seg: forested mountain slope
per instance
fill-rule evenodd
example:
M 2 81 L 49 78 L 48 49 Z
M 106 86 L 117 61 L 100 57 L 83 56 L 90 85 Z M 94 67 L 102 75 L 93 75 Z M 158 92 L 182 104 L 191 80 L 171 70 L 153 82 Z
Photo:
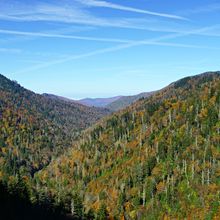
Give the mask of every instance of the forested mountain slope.
M 220 91 L 220 72 L 212 72 L 182 79 L 170 85 L 148 98 L 140 100 L 131 106 L 109 117 L 86 131 L 80 141 L 76 142 L 72 149 L 56 160 L 52 161 L 50 165 L 35 175 L 34 181 L 37 186 L 38 192 L 45 192 L 55 198 L 55 202 L 63 204 L 67 212 L 77 213 L 78 208 L 73 195 L 77 194 L 83 202 L 85 208 L 84 212 L 88 212 L 100 219 L 155 219 L 217 219 L 220 215 Z M 82 208 L 78 215 L 83 215 Z
M 59 96 L 51 94 L 44 93 L 43 96 L 54 100 L 61 100 L 66 101 L 72 103 L 77 103 L 92 107 L 96 107 L 105 108 L 112 112 L 115 112 L 122 109 L 127 107 L 133 103 L 141 99 L 149 97 L 155 93 L 156 92 L 144 92 L 136 95 L 126 96 L 119 96 L 108 98 L 87 98 L 79 100 L 74 100 Z
M 137 95 L 129 96 L 123 96 L 107 105 L 106 108 L 107 108 L 112 111 L 114 112 L 122 109 L 127 107 L 138 100 L 142 98 L 146 98 L 149 97 L 155 93 L 156 92 L 144 92 L 146 93 L 141 93 Z
M 42 96 L 52 99 L 60 101 L 58 100 L 60 100 L 68 102 L 74 102 L 75 104 L 75 101 L 71 99 L 56 95 L 53 94 L 43 93 Z
M 70 103 L 60 100 L 54 100 L 34 93 L 21 87 L 17 82 L 11 81 L 0 74 L 0 177 L 2 178 L 12 175 L 16 175 L 18 171 L 22 174 L 33 173 L 46 165 L 54 158 L 65 151 L 70 146 L 72 142 L 78 135 L 81 130 L 86 128 L 110 112 L 104 109 L 91 108 L 75 103 Z
M 121 98 L 121 96 L 114 96 L 116 97 L 104 98 L 87 98 L 75 101 L 82 104 L 83 104 L 87 106 L 91 106 L 100 107 L 107 108 L 108 104 L 109 104 Z

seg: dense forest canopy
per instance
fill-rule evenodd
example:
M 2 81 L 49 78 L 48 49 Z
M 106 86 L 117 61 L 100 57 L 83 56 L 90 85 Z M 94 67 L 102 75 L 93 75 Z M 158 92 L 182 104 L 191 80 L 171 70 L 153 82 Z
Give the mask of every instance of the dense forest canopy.
M 206 73 L 198 76 L 185 78 L 172 84 L 148 98 L 140 100 L 133 105 L 103 120 L 92 128 L 84 132 L 84 136 L 66 153 L 47 167 L 35 175 L 35 179 L 41 190 L 46 189 L 58 200 L 71 205 L 71 197 L 67 197 L 77 192 L 80 196 L 85 206 L 85 213 L 92 211 L 99 214 L 99 209 L 105 205 L 109 218 L 154 219 L 168 218 L 179 219 L 188 218 L 205 219 L 211 219 L 219 216 L 220 164 L 220 150 L 219 146 L 220 136 L 219 130 L 220 110 L 220 73 Z
M 21 87 L 17 82 L 11 81 L 0 74 L 0 171 L 2 176 L 7 177 L 11 175 L 14 176 L 18 173 L 33 175 L 34 172 L 41 169 L 53 159 L 67 150 L 67 149 L 79 135 L 82 130 L 88 127 L 105 115 L 109 114 L 109 111 L 105 109 L 88 107 L 75 103 L 71 103 L 60 100 L 55 100 L 34 93 Z
M 0 85 L 0 114 L 1 120 L 0 147 L 1 181 L 10 189 L 15 189 L 20 181 L 28 193 L 27 200 L 31 203 L 37 205 L 44 203 L 51 204 L 53 210 L 59 209 L 62 214 L 81 219 L 218 219 L 220 213 L 220 72 L 210 72 L 199 75 L 185 78 L 173 83 L 148 97 L 141 99 L 124 109 L 103 118 L 95 124 L 93 123 L 107 113 L 104 109 L 89 108 L 79 105 L 68 104 L 64 101 L 53 100 L 37 95 L 2 77 Z M 81 133 L 76 141 L 75 132 L 85 129 Z M 84 116 L 83 112 L 88 112 Z M 73 118 L 77 115 L 77 119 Z

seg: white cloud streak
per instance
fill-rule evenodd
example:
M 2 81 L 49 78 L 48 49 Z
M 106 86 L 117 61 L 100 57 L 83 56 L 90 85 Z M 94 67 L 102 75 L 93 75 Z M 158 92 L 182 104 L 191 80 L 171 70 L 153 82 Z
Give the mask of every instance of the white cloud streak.
M 66 39 L 81 40 L 92 41 L 105 42 L 122 43 L 130 43 L 134 41 L 128 40 L 119 39 L 109 38 L 104 38 L 92 37 L 76 36 L 70 35 L 54 34 L 38 32 L 30 32 L 22 31 L 8 30 L 0 29 L 0 34 L 14 35 L 23 36 L 39 37 L 50 38 L 59 38 Z
M 79 2 L 87 6 L 97 7 L 101 7 L 113 9 L 125 11 L 137 13 L 144 14 L 161 17 L 173 19 L 183 20 L 187 20 L 186 18 L 179 16 L 176 15 L 163 13 L 155 12 L 147 10 L 139 9 L 131 7 L 129 7 L 117 4 L 114 4 L 110 2 L 97 0 L 76 0 Z
M 10 35 L 17 36 L 33 37 L 52 38 L 57 38 L 73 40 L 92 41 L 102 42 L 117 43 L 133 43 L 138 42 L 135 40 L 121 39 L 115 38 L 111 38 L 93 37 L 87 36 L 69 35 L 52 33 L 40 32 L 34 32 L 22 31 L 14 30 L 0 29 L 0 34 Z M 189 34 L 192 35 L 207 36 L 216 37 L 220 37 L 220 33 L 214 33 L 210 32 L 217 29 L 215 28 L 219 28 L 219 25 L 216 25 L 211 28 L 212 29 L 208 28 L 200 29 L 202 31 L 180 31 L 176 30 L 176 31 L 173 30 L 175 35 L 179 35 L 184 36 Z M 197 47 L 199 46 L 190 45 L 186 45 L 186 47 L 190 47 L 199 48 Z M 179 44 L 181 48 L 185 45 L 181 44 Z M 201 46 L 198 47 L 200 48 L 207 48 L 205 47 Z M 178 46 L 178 43 L 174 45 Z
M 75 24 L 86 25 L 100 27 L 109 27 L 120 28 L 133 29 L 144 30 L 155 29 L 154 23 L 158 20 L 154 20 L 154 18 L 135 18 L 128 16 L 127 18 L 123 17 L 113 17 L 99 16 L 95 14 L 92 10 L 88 10 L 88 8 L 93 7 L 99 7 L 96 1 L 92 3 L 87 2 L 90 6 L 85 2 L 77 1 L 73 1 L 67 0 L 66 3 L 68 4 L 62 4 L 58 1 L 54 4 L 51 3 L 33 2 L 33 5 L 29 4 L 25 5 L 21 3 L 16 2 L 12 0 L 8 2 L 6 1 L 0 2 L 0 20 L 6 20 L 20 22 L 33 22 L 38 21 L 45 22 L 49 21 L 54 23 Z M 112 5 L 111 3 L 105 2 L 105 7 Z M 127 10 L 127 7 L 123 6 L 119 6 L 122 7 L 120 10 Z M 162 17 L 163 13 L 158 13 L 158 17 Z M 167 17 L 174 17 L 168 14 Z M 137 10 L 144 11 L 144 10 L 137 9 Z M 178 16 L 177 16 L 177 18 L 183 18 Z M 167 20 L 164 21 L 168 22 Z M 93 4 L 93 6 L 90 5 Z
M 0 53 L 12 53 L 15 54 L 20 53 L 23 51 L 21 49 L 11 48 L 0 48 Z
M 172 34 L 163 36 L 149 40 L 150 39 L 139 41 L 133 42 L 125 44 L 121 44 L 114 47 L 111 47 L 98 50 L 82 54 L 70 56 L 66 58 L 56 60 L 48 62 L 44 64 L 32 66 L 30 67 L 14 73 L 16 74 L 23 73 L 32 71 L 44 68 L 63 63 L 71 61 L 85 58 L 97 55 L 109 53 L 134 47 L 144 45 L 157 45 L 164 46 L 187 47 L 200 48 L 204 48 L 202 47 L 198 47 L 190 45 L 185 45 L 169 43 L 164 43 L 160 41 L 167 40 L 169 40 L 190 35 L 197 34 L 201 33 L 205 31 L 209 31 L 215 28 L 217 26 L 210 26 L 203 28 L 199 29 L 190 31 L 183 33 Z M 220 48 L 211 48 L 214 49 L 220 49 Z M 207 46 L 206 49 L 208 48 Z

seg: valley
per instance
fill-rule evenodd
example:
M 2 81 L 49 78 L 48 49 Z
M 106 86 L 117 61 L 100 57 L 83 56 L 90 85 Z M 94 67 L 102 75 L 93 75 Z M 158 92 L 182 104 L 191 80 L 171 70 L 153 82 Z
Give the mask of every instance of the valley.
M 219 61 L 220 41 L 220 0 L 186 0 L 182 1 L 166 0 L 119 1 L 115 0 L 0 0 L 0 167 L 0 220 L 220 220 L 220 65 Z
M 15 82 L 9 80 L 2 75 L 0 79 L 0 109 L 1 122 L 0 144 L 0 181 L 11 190 L 16 190 L 16 186 L 21 183 L 28 193 L 27 198 L 34 205 L 49 203 L 53 210 L 57 210 L 65 216 L 78 219 L 217 219 L 220 214 L 220 142 L 220 72 L 208 72 L 202 74 L 181 79 L 158 91 L 133 98 L 134 102 L 116 100 L 116 106 L 127 106 L 113 113 L 106 108 L 89 107 L 67 100 L 46 95 L 41 96 L 25 89 Z M 17 191 L 21 196 L 23 191 Z

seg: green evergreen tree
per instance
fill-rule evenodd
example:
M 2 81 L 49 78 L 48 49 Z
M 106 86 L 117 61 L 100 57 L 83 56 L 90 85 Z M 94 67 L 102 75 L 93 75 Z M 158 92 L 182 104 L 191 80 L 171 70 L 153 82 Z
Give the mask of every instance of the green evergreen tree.
M 71 202 L 71 207 L 72 211 L 76 217 L 82 218 L 84 213 L 83 204 L 82 200 L 78 194 L 76 192 L 73 196 L 73 198 Z
M 108 216 L 107 208 L 105 204 L 103 203 L 102 203 L 97 213 L 96 220 L 106 220 Z

